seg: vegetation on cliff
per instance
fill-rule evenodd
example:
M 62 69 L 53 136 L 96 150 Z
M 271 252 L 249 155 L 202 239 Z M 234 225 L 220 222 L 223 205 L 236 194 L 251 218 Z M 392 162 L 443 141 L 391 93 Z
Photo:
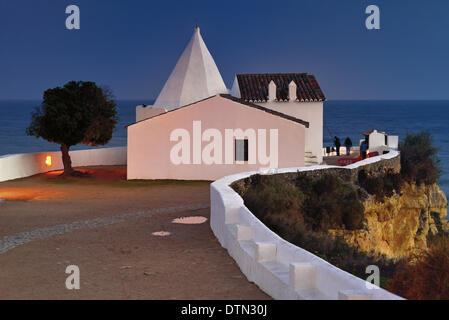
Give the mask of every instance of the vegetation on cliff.
M 337 177 L 327 174 L 318 179 L 313 179 L 305 175 L 298 174 L 295 183 L 291 182 L 281 175 L 268 176 L 256 175 L 249 178 L 247 188 L 243 195 L 245 203 L 250 210 L 254 210 L 260 218 L 271 220 L 282 219 L 286 217 L 292 217 L 305 226 L 308 230 L 320 232 L 335 228 L 342 228 L 350 230 L 360 229 L 363 225 L 363 217 L 364 209 L 358 189 L 352 185 L 344 182 Z
M 396 173 L 391 170 L 385 172 L 377 175 L 369 175 L 366 170 L 363 169 L 359 171 L 358 178 L 358 185 L 362 188 L 369 194 L 375 196 L 376 200 L 384 202 L 385 197 L 392 197 L 395 193 L 400 194 L 404 182 L 400 174 Z
M 441 172 L 439 165 L 440 161 L 437 156 L 438 149 L 434 147 L 431 135 L 427 132 L 423 131 L 417 134 L 408 134 L 405 139 L 400 145 L 401 159 L 401 178 L 411 183 L 431 185 L 437 182 Z
M 380 268 L 383 279 L 382 286 L 389 278 L 388 288 L 393 292 L 407 298 L 417 299 L 426 298 L 449 298 L 449 242 L 447 235 L 448 223 L 444 219 L 447 213 L 447 198 L 436 184 L 440 173 L 436 149 L 429 134 L 422 132 L 418 134 L 409 134 L 401 144 L 400 172 L 398 165 L 388 168 L 360 169 L 352 179 L 340 175 L 342 171 L 334 170 L 314 172 L 299 172 L 295 175 L 273 175 L 267 176 L 255 175 L 231 185 L 243 198 L 246 206 L 266 225 L 286 240 L 319 256 L 342 269 L 366 279 L 365 269 L 369 265 L 376 265 Z M 430 268 L 435 263 L 438 267 Z M 433 291 L 428 288 L 432 284 Z
M 374 174 L 370 174 L 364 169 L 360 170 L 358 174 L 358 184 L 371 195 L 375 196 L 377 201 L 382 201 L 387 197 L 391 197 L 395 194 L 401 194 L 402 187 L 406 184 L 431 186 L 437 182 L 441 172 L 439 165 L 440 162 L 437 156 L 438 149 L 433 146 L 431 135 L 427 132 L 421 132 L 417 134 L 408 134 L 405 139 L 400 145 L 401 158 L 401 169 L 399 173 L 392 170 L 388 170 Z
M 375 264 L 382 268 L 384 277 L 391 277 L 395 270 L 396 262 L 381 255 L 361 251 L 347 243 L 343 237 L 332 236 L 327 232 L 332 229 L 338 229 L 357 230 L 363 227 L 363 219 L 364 209 L 362 201 L 366 195 L 363 190 L 349 183 L 344 182 L 339 178 L 330 174 L 325 174 L 320 178 L 314 179 L 299 173 L 293 182 L 282 175 L 273 175 L 269 176 L 255 175 L 246 179 L 242 184 L 236 183 L 232 186 L 243 198 L 246 206 L 265 224 L 272 230 L 288 241 L 305 249 L 317 255 L 340 268 L 363 278 L 366 278 L 366 266 Z
M 423 251 L 413 256 L 413 261 L 401 263 L 397 271 L 393 276 L 392 279 L 387 282 L 386 289 L 408 299 L 422 300 L 425 299 L 440 299 L 449 300 L 449 237 L 446 235 L 441 235 L 432 240 L 430 247 L 428 251 Z

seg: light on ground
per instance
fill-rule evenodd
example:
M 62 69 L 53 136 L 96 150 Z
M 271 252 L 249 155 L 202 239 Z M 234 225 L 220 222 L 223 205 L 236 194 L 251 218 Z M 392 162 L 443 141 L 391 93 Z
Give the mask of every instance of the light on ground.
M 206 222 L 207 220 L 207 218 L 206 217 L 198 216 L 192 216 L 188 217 L 183 217 L 177 218 L 172 220 L 172 223 L 179 224 L 201 224 Z
M 158 232 L 153 232 L 152 235 L 155 236 L 159 236 L 163 237 L 168 236 L 172 233 L 165 231 L 156 231 Z

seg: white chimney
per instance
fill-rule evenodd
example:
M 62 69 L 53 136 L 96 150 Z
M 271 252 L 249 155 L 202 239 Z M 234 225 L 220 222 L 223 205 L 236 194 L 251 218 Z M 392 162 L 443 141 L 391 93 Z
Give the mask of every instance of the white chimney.
M 276 99 L 276 85 L 273 80 L 271 80 L 268 87 L 268 100 L 271 101 L 275 101 Z
M 289 85 L 289 98 L 290 102 L 295 102 L 297 97 L 297 87 L 296 83 L 292 80 Z

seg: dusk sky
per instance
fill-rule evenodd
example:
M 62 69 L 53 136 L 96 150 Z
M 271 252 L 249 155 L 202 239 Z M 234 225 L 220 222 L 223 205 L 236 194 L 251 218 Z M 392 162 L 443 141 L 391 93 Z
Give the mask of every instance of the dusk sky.
M 101 85 L 110 87 L 117 99 L 155 99 L 192 35 L 195 24 L 200 26 L 202 35 L 228 87 L 231 87 L 235 73 L 309 72 L 315 75 L 328 99 L 449 99 L 449 1 L 445 0 L 373 0 L 369 1 L 351 0 L 236 1 L 230 0 L 225 1 L 71 0 L 0 0 L 0 99 L 41 99 L 43 91 L 48 88 L 62 85 L 71 80 L 94 81 Z M 370 3 L 380 7 L 381 30 L 367 30 L 365 26 L 365 9 Z M 67 30 L 65 8 L 72 3 L 80 7 L 81 14 L 81 30 Z

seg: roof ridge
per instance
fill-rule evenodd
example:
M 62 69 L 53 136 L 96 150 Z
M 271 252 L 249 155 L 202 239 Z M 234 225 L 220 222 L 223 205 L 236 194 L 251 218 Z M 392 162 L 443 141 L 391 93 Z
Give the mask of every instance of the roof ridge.
M 197 30 L 195 27 L 194 35 L 189 42 L 187 46 L 184 50 L 182 54 L 183 55 L 184 53 L 190 45 L 192 47 L 189 51 L 188 54 L 186 67 L 184 72 L 182 76 L 183 80 L 186 77 L 189 65 L 190 65 L 192 53 L 193 52 L 193 45 L 194 39 L 196 35 L 197 31 Z M 178 100 L 180 101 L 183 95 L 183 91 L 186 83 L 185 81 L 182 81 L 179 92 L 179 95 Z M 170 78 L 166 81 L 168 82 L 168 81 Z M 182 56 L 179 59 L 180 60 Z
M 232 101 L 246 106 L 252 107 L 271 114 L 303 125 L 307 128 L 309 128 L 309 122 L 294 117 L 274 110 L 266 108 L 262 106 L 252 103 L 243 100 L 235 97 L 229 94 L 217 94 L 189 104 L 154 116 L 149 118 L 144 119 L 125 126 L 125 128 L 143 122 L 159 117 L 163 116 L 169 113 L 175 112 L 191 106 L 198 103 L 211 99 L 218 96 Z
M 310 123 L 301 119 L 292 116 L 261 106 L 254 103 L 248 102 L 239 98 L 233 96 L 229 94 L 220 94 L 218 95 L 222 97 L 241 104 L 244 105 L 248 106 L 253 107 L 260 110 L 285 119 L 302 124 L 303 125 L 307 128 L 309 128 Z

